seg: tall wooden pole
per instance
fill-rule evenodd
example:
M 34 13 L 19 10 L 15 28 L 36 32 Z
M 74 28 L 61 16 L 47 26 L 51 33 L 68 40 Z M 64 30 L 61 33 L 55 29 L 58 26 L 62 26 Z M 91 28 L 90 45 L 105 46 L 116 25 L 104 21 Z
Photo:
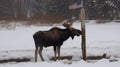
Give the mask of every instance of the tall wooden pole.
M 83 60 L 86 60 L 86 40 L 85 27 L 85 10 L 82 6 L 80 13 L 80 19 L 81 17 L 80 21 L 81 19 L 81 24 L 82 36 L 82 44 L 81 49 L 82 47 L 82 52 Z

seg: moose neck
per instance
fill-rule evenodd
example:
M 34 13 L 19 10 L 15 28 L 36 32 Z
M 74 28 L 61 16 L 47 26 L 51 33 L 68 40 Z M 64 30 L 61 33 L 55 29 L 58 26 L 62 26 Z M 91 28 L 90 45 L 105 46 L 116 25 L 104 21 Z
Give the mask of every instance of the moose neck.
M 63 35 L 62 40 L 64 40 L 64 41 L 68 39 L 71 35 L 71 33 L 69 29 L 63 29 Z

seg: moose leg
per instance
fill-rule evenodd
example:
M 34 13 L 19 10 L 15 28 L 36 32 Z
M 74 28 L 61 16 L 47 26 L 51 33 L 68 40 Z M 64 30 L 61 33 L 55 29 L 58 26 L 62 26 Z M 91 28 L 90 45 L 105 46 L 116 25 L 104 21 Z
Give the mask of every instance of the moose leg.
M 41 58 L 42 61 L 44 61 L 42 54 L 43 47 L 41 46 L 39 50 L 39 54 Z
M 54 46 L 54 58 L 56 62 L 56 57 L 57 53 L 56 46 Z
M 37 59 L 38 47 L 36 47 L 35 52 L 35 62 L 37 62 Z
M 59 46 L 57 47 L 58 51 L 58 60 L 60 60 L 60 48 L 62 47 Z

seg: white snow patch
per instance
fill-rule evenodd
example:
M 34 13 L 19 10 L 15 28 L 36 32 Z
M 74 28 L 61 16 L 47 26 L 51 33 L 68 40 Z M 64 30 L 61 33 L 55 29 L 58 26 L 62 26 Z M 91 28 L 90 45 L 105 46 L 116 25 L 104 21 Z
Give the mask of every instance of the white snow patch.
M 48 30 L 55 26 L 40 26 L 38 27 L 34 26 L 26 27 L 22 26 L 18 27 L 14 30 L 4 30 L 6 29 L 0 30 L 0 59 L 18 58 L 27 57 L 27 58 L 31 58 L 32 61 L 30 62 L 12 63 L 10 63 L 0 64 L 0 67 L 41 67 L 57 67 L 80 67 L 78 66 L 85 67 L 119 67 L 120 65 L 120 28 L 120 23 L 112 23 L 98 24 L 94 23 L 94 21 L 89 22 L 91 23 L 86 23 L 86 40 L 87 56 L 96 56 L 100 55 L 101 57 L 105 52 L 107 56 L 112 57 L 109 59 L 103 59 L 96 61 L 98 62 L 91 63 L 84 61 L 83 60 L 78 57 L 80 57 L 82 56 L 81 47 L 81 36 L 79 37 L 75 37 L 75 38 L 73 41 L 70 37 L 66 42 L 65 40 L 64 44 L 61 49 L 61 56 L 67 56 L 71 55 L 73 56 L 72 60 L 64 60 L 53 62 L 55 61 L 51 61 L 48 59 L 54 56 L 53 49 L 52 47 L 46 48 L 44 48 L 43 53 L 43 57 L 44 55 L 45 62 L 42 62 L 39 57 L 38 59 L 40 60 L 36 63 L 34 63 L 34 48 L 35 50 L 34 41 L 32 36 L 36 31 L 43 30 Z M 81 27 L 80 23 L 74 23 L 73 26 L 74 27 L 77 29 L 80 29 Z M 110 60 L 118 60 L 114 62 L 110 62 Z M 57 26 L 57 27 L 64 28 L 62 25 L 61 26 Z

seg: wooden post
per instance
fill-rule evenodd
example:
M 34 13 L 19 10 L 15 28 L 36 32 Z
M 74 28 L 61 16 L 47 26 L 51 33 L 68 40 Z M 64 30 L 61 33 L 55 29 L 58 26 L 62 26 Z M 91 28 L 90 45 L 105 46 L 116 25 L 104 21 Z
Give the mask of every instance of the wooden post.
M 83 60 L 86 60 L 86 40 L 85 27 L 85 10 L 82 6 L 81 10 L 80 15 L 81 20 L 80 18 L 81 22 L 81 26 L 82 36 L 82 44 L 81 49 L 82 47 L 82 52 Z

